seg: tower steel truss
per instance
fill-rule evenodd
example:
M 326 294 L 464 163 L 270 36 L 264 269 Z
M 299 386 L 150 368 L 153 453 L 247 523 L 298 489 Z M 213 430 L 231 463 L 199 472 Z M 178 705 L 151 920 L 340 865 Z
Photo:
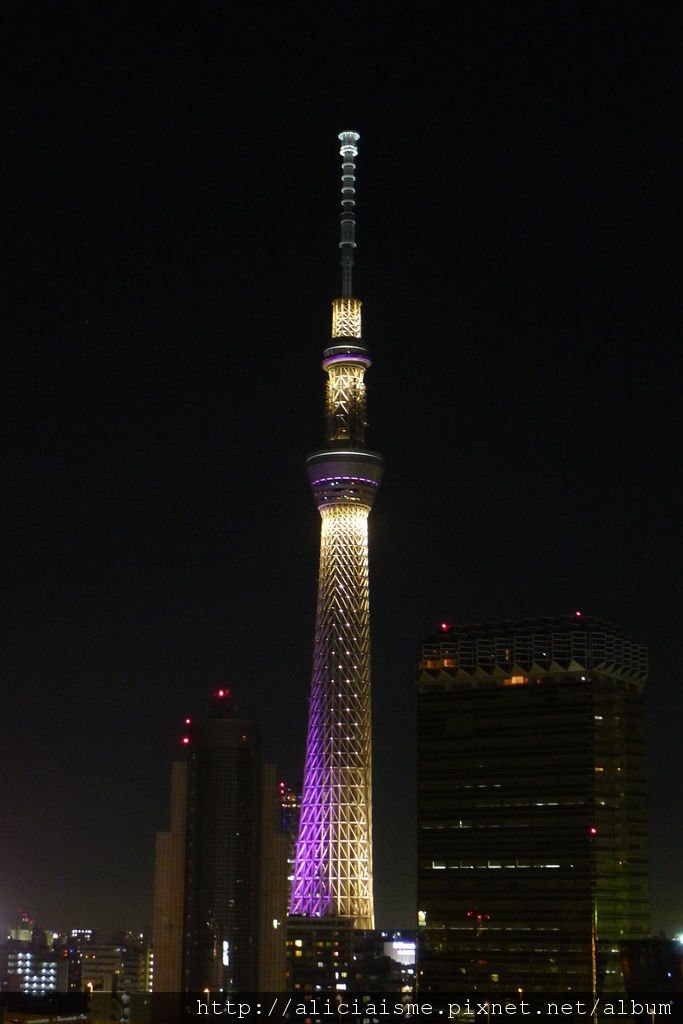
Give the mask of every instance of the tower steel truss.
M 358 133 L 340 133 L 342 164 L 342 200 L 341 231 L 342 297 L 333 301 L 332 338 L 324 352 L 323 367 L 327 373 L 327 446 L 307 458 L 309 478 L 322 519 L 318 599 L 304 784 L 290 913 L 305 916 L 333 916 L 352 919 L 356 928 L 373 928 L 371 756 L 370 636 L 367 520 L 382 473 L 382 456 L 365 448 L 365 371 L 371 363 L 361 336 L 361 303 L 352 297 L 352 272 L 355 237 L 354 194 Z

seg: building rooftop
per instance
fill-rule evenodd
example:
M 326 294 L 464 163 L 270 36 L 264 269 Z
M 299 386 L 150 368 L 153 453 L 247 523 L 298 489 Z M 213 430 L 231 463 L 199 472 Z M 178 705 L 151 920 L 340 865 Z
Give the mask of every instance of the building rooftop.
M 627 638 L 617 626 L 597 618 L 577 612 L 572 616 L 549 617 L 456 625 L 442 622 L 441 631 L 423 642 L 420 666 L 422 673 L 459 675 L 505 681 L 525 674 L 531 676 L 586 671 L 601 671 L 643 685 L 648 673 L 648 653 L 646 647 Z

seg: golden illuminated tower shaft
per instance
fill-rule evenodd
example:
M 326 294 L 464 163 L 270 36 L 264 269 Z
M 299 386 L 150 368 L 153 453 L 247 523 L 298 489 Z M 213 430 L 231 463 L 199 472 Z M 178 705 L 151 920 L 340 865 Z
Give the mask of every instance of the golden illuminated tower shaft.
M 326 372 L 327 446 L 307 458 L 308 475 L 322 519 L 319 582 L 314 657 L 303 794 L 290 913 L 305 916 L 336 916 L 352 919 L 356 928 L 374 927 L 372 873 L 370 635 L 367 518 L 382 476 L 382 458 L 364 447 L 366 412 L 364 375 L 371 362 L 361 333 L 361 303 L 352 296 L 352 269 L 355 244 L 354 192 L 357 133 L 340 133 L 342 164 L 342 206 L 341 229 L 342 297 L 333 301 L 332 340 L 324 352 L 323 367 Z

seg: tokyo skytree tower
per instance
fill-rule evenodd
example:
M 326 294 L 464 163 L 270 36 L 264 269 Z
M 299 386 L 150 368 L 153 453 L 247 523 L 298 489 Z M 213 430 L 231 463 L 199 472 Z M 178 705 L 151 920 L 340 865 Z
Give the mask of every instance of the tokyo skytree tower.
M 341 160 L 341 297 L 332 301 L 332 338 L 324 351 L 322 365 L 327 374 L 326 391 L 327 436 L 325 446 L 307 458 L 307 472 L 322 521 L 317 615 L 303 794 L 290 909 L 290 914 L 312 917 L 331 916 L 352 919 L 355 928 L 370 929 L 374 927 L 372 857 L 370 638 L 367 520 L 382 474 L 382 456 L 365 448 L 366 409 L 364 375 L 371 362 L 361 335 L 361 302 L 353 297 L 352 274 L 355 243 L 355 163 L 359 135 L 353 131 L 339 134 Z

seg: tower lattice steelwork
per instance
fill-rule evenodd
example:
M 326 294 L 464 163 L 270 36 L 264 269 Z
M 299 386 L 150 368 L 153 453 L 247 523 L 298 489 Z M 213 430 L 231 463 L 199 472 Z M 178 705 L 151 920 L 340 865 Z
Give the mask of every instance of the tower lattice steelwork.
M 369 594 L 367 520 L 382 474 L 382 456 L 365 448 L 366 409 L 364 375 L 371 362 L 361 335 L 361 302 L 352 296 L 352 272 L 355 243 L 355 161 L 359 136 L 355 131 L 340 134 L 342 165 L 341 236 L 342 296 L 332 302 L 332 336 L 321 363 L 328 376 L 326 388 L 327 434 L 326 447 L 307 458 L 308 475 L 322 519 L 319 584 L 312 683 L 303 794 L 290 913 L 310 917 L 334 916 L 353 920 L 355 927 L 368 929 L 374 926 L 372 871 L 371 734 Z

